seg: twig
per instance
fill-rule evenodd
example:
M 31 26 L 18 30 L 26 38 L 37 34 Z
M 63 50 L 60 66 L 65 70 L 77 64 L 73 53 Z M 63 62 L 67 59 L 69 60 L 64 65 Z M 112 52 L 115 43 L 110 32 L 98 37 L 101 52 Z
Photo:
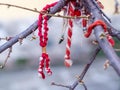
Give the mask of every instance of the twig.
M 94 52 L 91 58 L 90 57 L 90 62 L 89 60 L 88 65 L 87 63 L 83 70 L 79 77 L 78 76 L 78 80 L 77 80 L 73 83 L 72 88 L 71 90 L 74 90 L 75 88 L 79 83 L 80 82 L 82 81 L 85 75 L 92 64 L 95 59 L 96 56 L 99 52 L 101 48 L 98 46 Z
M 86 85 L 84 84 L 86 83 L 82 83 L 82 87 L 83 86 L 85 90 L 88 90 Z
M 98 46 L 95 50 L 91 58 L 90 59 L 90 60 L 85 66 L 82 72 L 76 81 L 71 85 L 64 85 L 60 84 L 52 83 L 52 85 L 64 87 L 69 88 L 69 90 L 74 90 L 77 86 L 83 79 L 88 70 L 92 64 L 95 59 L 96 56 L 99 52 L 101 48 Z M 87 90 L 87 88 L 85 84 L 84 83 L 82 84 L 85 89 L 86 90 Z
M 69 88 L 71 87 L 66 85 L 60 84 L 58 84 L 54 82 L 52 82 L 51 85 L 62 87 Z
M 8 54 L 3 64 L 4 65 L 0 65 L 0 69 L 3 69 L 6 65 L 9 58 L 12 51 L 12 47 L 10 47 L 9 50 Z
M 36 40 L 38 38 L 34 33 L 33 31 L 32 36 L 30 40 L 31 41 Z
M 1 38 L 0 36 L 0 41 L 3 40 L 8 41 L 12 38 L 14 37 L 9 37 Z
M 1 5 L 8 6 L 8 8 L 13 7 L 14 7 L 26 10 L 31 11 L 37 13 L 45 14 L 45 15 L 54 17 L 65 18 L 70 19 L 83 18 L 89 18 L 89 14 L 88 16 L 65 16 L 58 14 L 58 15 L 47 13 L 40 11 L 39 11 L 35 8 L 36 9 L 32 9 L 20 6 L 11 4 L 1 3 L 0 4 Z
M 117 52 L 120 52 L 120 49 L 113 49 Z

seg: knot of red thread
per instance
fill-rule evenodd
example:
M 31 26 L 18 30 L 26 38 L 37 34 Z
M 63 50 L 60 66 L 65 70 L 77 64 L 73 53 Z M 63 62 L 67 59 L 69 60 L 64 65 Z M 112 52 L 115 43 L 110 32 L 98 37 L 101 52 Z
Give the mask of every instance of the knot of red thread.
M 90 25 L 89 26 L 85 34 L 83 35 L 87 38 L 91 35 L 92 31 L 95 27 L 99 25 L 103 27 L 105 33 L 107 31 L 107 27 L 105 23 L 101 20 L 98 20 L 96 21 Z
M 51 76 L 52 72 L 49 65 L 50 63 L 49 55 L 46 53 L 46 48 L 48 40 L 48 30 L 49 32 L 48 23 L 48 16 L 44 15 L 41 13 L 40 12 L 38 23 L 38 34 L 40 42 L 40 46 L 43 48 L 41 49 L 45 48 L 44 52 L 43 50 L 42 52 L 42 56 L 40 57 L 39 70 L 38 68 L 39 76 L 40 76 L 44 79 L 45 79 L 45 75 L 43 71 L 44 66 L 44 62 L 46 66 L 45 65 L 45 70 L 49 76 L 50 74 Z M 49 5 L 47 5 L 43 8 L 41 12 L 45 13 L 49 13 L 50 8 L 57 4 L 57 2 L 56 2 L 54 3 L 53 3 Z
M 43 52 L 41 58 L 40 56 L 39 68 L 38 67 L 39 76 L 44 79 L 45 79 L 45 75 L 43 69 L 45 66 L 45 71 L 46 71 L 48 75 L 52 75 L 52 72 L 50 68 L 50 60 L 48 54 L 44 53 Z
M 80 10 L 75 8 L 76 3 L 73 1 L 72 3 L 72 1 L 68 3 L 69 5 L 69 9 L 68 14 L 71 16 L 81 16 L 81 14 Z
M 87 39 L 90 35 L 91 35 L 92 31 L 95 27 L 99 25 L 102 26 L 103 30 L 104 28 L 104 32 L 107 32 L 107 26 L 102 20 L 98 20 L 96 21 L 90 25 L 89 26 L 87 30 L 84 35 Z M 112 35 L 111 37 L 108 33 L 106 36 L 107 36 L 108 41 L 112 47 L 113 46 L 114 46 L 115 43 L 112 37 Z
M 81 12 L 78 10 L 74 10 L 74 14 L 72 15 L 77 16 L 81 16 Z

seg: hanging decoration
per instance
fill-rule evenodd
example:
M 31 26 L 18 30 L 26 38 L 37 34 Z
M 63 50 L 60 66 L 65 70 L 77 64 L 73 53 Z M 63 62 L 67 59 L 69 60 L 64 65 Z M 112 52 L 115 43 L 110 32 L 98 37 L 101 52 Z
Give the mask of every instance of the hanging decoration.
M 43 78 L 44 79 L 45 79 L 45 75 L 43 70 L 45 66 L 45 70 L 49 76 L 50 74 L 51 76 L 52 72 L 50 68 L 50 59 L 48 53 L 46 52 L 46 48 L 48 41 L 48 32 L 49 28 L 48 27 L 48 22 L 47 24 L 48 20 L 48 17 L 46 15 L 40 14 L 39 17 L 38 26 L 38 30 L 39 30 L 38 34 L 40 41 L 40 45 L 42 48 L 42 54 L 40 58 L 39 69 L 38 67 L 39 76 Z M 49 5 L 47 5 L 43 8 L 42 12 L 50 13 L 49 12 L 50 7 L 52 7 L 58 3 L 56 2 Z M 43 31 L 44 29 L 44 33 Z
M 73 61 L 71 59 L 71 51 L 70 51 L 72 43 L 73 27 L 73 23 L 74 19 L 79 17 L 81 20 L 81 22 L 83 29 L 84 36 L 87 38 L 89 38 L 89 37 L 92 33 L 92 32 L 96 26 L 101 26 L 103 28 L 104 32 L 105 35 L 104 35 L 107 39 L 110 45 L 113 46 L 114 46 L 115 43 L 113 39 L 110 35 L 107 30 L 107 26 L 102 20 L 98 20 L 90 24 L 89 23 L 88 24 L 89 20 L 88 16 L 92 17 L 92 14 L 87 12 L 85 7 L 84 6 L 80 6 L 80 1 L 78 0 L 71 0 L 62 10 L 64 11 L 64 15 L 71 17 L 73 18 L 69 18 L 65 19 L 64 17 L 64 21 L 63 30 L 59 43 L 60 44 L 64 39 L 65 30 L 66 31 L 67 31 L 67 38 L 66 46 L 65 57 L 64 56 L 65 60 L 64 63 L 66 67 L 70 67 L 71 66 Z M 42 10 L 41 12 L 46 13 L 48 13 L 46 14 L 41 14 L 40 12 L 38 23 L 38 34 L 40 42 L 40 46 L 42 47 L 42 54 L 40 58 L 39 66 L 38 70 L 40 78 L 41 76 L 44 80 L 45 79 L 44 68 L 48 75 L 51 75 L 52 73 L 51 69 L 50 68 L 50 59 L 48 54 L 46 50 L 47 45 L 48 41 L 48 30 L 49 32 L 48 23 L 48 16 L 46 15 L 49 14 L 50 9 L 58 3 L 56 2 L 45 6 Z M 104 9 L 104 7 L 100 1 L 99 0 L 95 0 L 95 4 L 96 2 L 97 4 L 100 9 Z M 67 29 L 68 30 L 66 30 L 66 27 L 67 25 Z M 81 19 L 80 17 L 81 15 Z

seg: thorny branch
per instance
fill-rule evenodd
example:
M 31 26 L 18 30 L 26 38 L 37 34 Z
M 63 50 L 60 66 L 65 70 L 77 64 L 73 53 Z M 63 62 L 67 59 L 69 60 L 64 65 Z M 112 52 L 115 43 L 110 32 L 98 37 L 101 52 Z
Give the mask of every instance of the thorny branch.
M 87 89 L 86 86 L 83 81 L 82 81 L 88 70 L 92 64 L 95 59 L 95 58 L 101 49 L 98 45 L 94 52 L 91 58 L 90 59 L 90 60 L 85 66 L 81 74 L 79 75 L 81 76 L 78 76 L 76 81 L 71 85 L 67 85 L 57 84 L 53 82 L 52 85 L 64 87 L 69 88 L 69 90 L 74 90 L 80 82 L 81 83 L 82 83 L 85 89 L 86 90 Z

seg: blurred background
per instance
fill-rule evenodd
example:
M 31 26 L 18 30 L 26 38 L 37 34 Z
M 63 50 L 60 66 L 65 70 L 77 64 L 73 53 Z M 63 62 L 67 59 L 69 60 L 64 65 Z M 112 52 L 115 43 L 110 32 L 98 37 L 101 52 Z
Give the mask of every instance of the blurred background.
M 10 57 L 5 68 L 2 70 L 0 70 L 0 90 L 50 90 L 48 89 L 55 90 L 62 90 L 60 89 L 68 90 L 65 88 L 58 87 L 54 86 L 51 86 L 51 82 L 55 82 L 69 85 L 73 83 L 76 79 L 76 76 L 80 74 L 85 65 L 89 60 L 96 46 L 91 43 L 94 38 L 94 36 L 92 36 L 88 39 L 84 38 L 82 30 L 80 28 L 81 26 L 76 23 L 74 23 L 74 29 L 72 41 L 71 53 L 71 57 L 73 61 L 74 62 L 72 67 L 67 69 L 64 65 L 64 59 L 66 40 L 61 44 L 60 45 L 58 44 L 60 36 L 61 36 L 62 26 L 63 19 L 59 18 L 51 18 L 49 21 L 49 29 L 50 27 L 49 36 L 49 40 L 47 49 L 51 59 L 51 67 L 53 71 L 53 75 L 49 77 L 47 76 L 45 80 L 38 78 L 37 71 L 38 66 L 39 62 L 39 57 L 41 54 L 41 49 L 39 45 L 39 42 L 38 38 L 35 40 L 31 41 L 31 39 L 32 35 L 28 36 L 27 38 L 23 40 L 23 44 L 21 45 L 18 43 L 13 46 L 12 52 Z M 27 28 L 38 19 L 38 14 L 36 13 L 11 7 L 7 9 L 7 6 L 0 6 L 0 37 L 2 38 L 7 36 L 8 37 L 14 36 L 25 30 Z M 110 67 L 106 70 L 103 69 L 103 67 L 104 63 L 107 59 L 101 50 L 95 61 L 87 73 L 83 81 L 87 84 L 88 90 L 120 90 L 120 79 L 112 67 Z M 0 0 L 0 3 L 6 3 L 27 7 L 32 9 L 36 7 L 39 11 L 40 10 L 47 4 L 55 1 L 57 0 Z M 114 0 L 103 0 L 99 0 L 104 4 L 105 8 L 103 11 L 110 17 L 112 21 L 112 25 L 116 28 L 120 30 L 120 14 L 113 14 L 114 12 Z M 7 56 L 8 50 L 7 50 L 0 54 L 0 63 L 1 65 L 4 61 L 6 56 Z M 116 44 L 115 48 L 120 48 L 120 44 L 118 40 L 116 39 L 115 38 Z M 84 88 L 80 85 L 75 89 L 78 90 L 84 90 Z M 4 41 L 0 41 L 0 45 L 4 44 L 6 42 Z M 116 53 L 120 56 L 120 51 Z M 36 30 L 35 34 L 39 33 Z

